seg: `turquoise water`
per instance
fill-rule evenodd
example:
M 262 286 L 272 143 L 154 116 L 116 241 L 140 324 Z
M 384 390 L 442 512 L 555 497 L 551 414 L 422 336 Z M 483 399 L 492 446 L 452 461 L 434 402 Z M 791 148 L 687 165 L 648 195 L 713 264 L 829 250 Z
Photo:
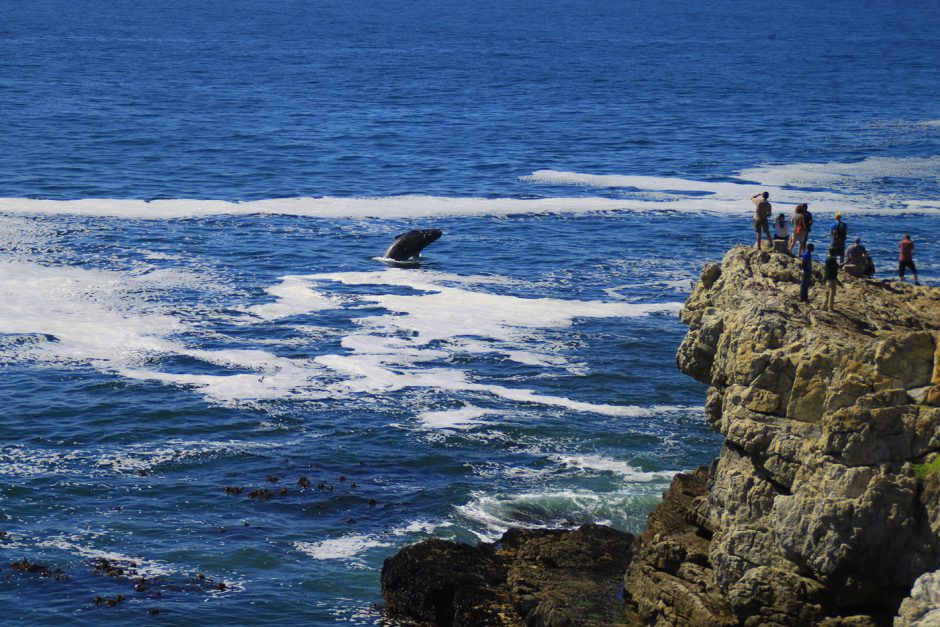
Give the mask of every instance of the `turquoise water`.
M 808 201 L 817 218 L 816 243 L 836 210 L 873 251 L 882 278 L 893 275 L 899 236 L 911 232 L 923 280 L 939 285 L 940 135 L 940 15 L 933 4 L 800 3 L 748 13 L 737 3 L 513 2 L 453 6 L 440 3 L 153 3 L 143 6 L 90 2 L 0 6 L 0 296 L 0 389 L 8 407 L 0 420 L 0 590 L 4 622 L 314 624 L 381 622 L 378 574 L 383 558 L 420 538 L 493 539 L 511 525 L 570 526 L 599 521 L 637 532 L 674 473 L 711 462 L 720 444 L 703 422 L 704 387 L 677 372 L 673 357 L 685 330 L 675 315 L 704 263 L 751 239 L 749 195 L 768 188 L 777 210 Z M 392 268 L 378 259 L 398 232 L 431 226 L 445 231 L 416 268 Z M 8 567 L 23 557 L 64 572 L 58 578 Z M 126 597 L 114 608 L 92 599 Z M 125 574 L 107 576 L 101 558 Z

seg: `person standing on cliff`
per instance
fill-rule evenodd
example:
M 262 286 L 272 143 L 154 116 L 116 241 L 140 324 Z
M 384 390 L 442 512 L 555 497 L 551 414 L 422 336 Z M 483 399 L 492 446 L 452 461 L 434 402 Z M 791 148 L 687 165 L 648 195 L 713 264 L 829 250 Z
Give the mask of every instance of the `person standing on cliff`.
M 827 288 L 827 292 L 824 309 L 827 311 L 834 311 L 834 306 L 837 290 L 840 283 L 838 277 L 838 272 L 840 265 L 836 259 L 838 252 L 837 248 L 834 246 L 829 249 L 829 254 L 825 262 L 824 273 L 824 278 Z
M 754 219 L 754 229 L 756 233 L 756 241 L 755 248 L 760 250 L 762 242 L 762 231 L 766 235 L 769 246 L 773 247 L 773 241 L 770 234 L 768 221 L 772 211 L 771 203 L 768 201 L 769 193 L 766 191 L 755 195 L 751 199 L 755 206 Z
M 808 293 L 812 278 L 813 265 L 812 258 L 812 253 L 815 247 L 811 243 L 806 245 L 806 249 L 801 256 L 801 273 L 800 300 L 803 302 L 808 302 Z
M 847 224 L 842 221 L 842 213 L 835 213 L 835 220 L 830 227 L 830 234 L 832 239 L 831 246 L 836 252 L 839 264 L 844 263 L 845 249 L 845 244 L 847 240 Z
M 795 208 L 791 223 L 793 230 L 790 243 L 790 253 L 792 256 L 794 245 L 799 244 L 797 256 L 802 256 L 805 251 L 805 247 L 807 240 L 807 230 L 805 218 L 805 213 L 807 205 L 803 204 L 799 204 Z
M 919 285 L 917 270 L 913 260 L 914 244 L 911 240 L 909 234 L 905 234 L 903 239 L 899 242 L 899 275 L 901 282 L 905 281 L 905 271 L 908 267 L 911 270 L 914 280 L 915 285 Z

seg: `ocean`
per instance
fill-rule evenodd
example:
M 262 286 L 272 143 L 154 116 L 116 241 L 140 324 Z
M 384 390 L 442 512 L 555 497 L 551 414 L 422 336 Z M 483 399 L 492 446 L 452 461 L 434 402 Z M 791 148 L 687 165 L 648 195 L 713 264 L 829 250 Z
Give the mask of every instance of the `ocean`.
M 491 541 L 511 526 L 573 527 L 594 521 L 637 533 L 674 474 L 711 462 L 721 444 L 703 420 L 705 387 L 676 371 L 674 354 L 686 330 L 676 315 L 703 267 L 735 244 L 753 244 L 751 195 L 768 189 L 775 213 L 807 201 L 816 218 L 811 239 L 823 250 L 833 213 L 843 211 L 851 238 L 861 236 L 885 279 L 896 275 L 898 239 L 910 232 L 922 282 L 940 286 L 940 14 L 936 2 L 786 2 L 586 0 L 476 2 L 168 0 L 147 3 L 42 0 L 0 3 L 0 390 L 0 624 L 383 624 L 379 584 L 382 560 L 423 537 Z M 415 228 L 442 228 L 444 236 L 425 250 L 419 267 L 391 267 L 380 258 L 396 234 Z

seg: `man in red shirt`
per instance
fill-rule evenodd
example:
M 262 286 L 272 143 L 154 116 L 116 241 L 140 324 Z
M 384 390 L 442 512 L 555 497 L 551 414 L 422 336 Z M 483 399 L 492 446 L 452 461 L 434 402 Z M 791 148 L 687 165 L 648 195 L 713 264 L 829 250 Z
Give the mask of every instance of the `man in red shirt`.
M 905 272 L 906 268 L 910 268 L 913 276 L 915 285 L 919 285 L 917 271 L 913 260 L 914 244 L 911 240 L 909 234 L 905 234 L 903 239 L 899 242 L 899 276 L 901 281 L 905 281 Z

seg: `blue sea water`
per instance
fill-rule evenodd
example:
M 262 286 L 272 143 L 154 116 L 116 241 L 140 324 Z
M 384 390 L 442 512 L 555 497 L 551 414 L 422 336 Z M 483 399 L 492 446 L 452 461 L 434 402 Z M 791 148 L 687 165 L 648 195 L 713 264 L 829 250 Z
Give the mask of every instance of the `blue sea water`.
M 595 521 L 638 532 L 674 473 L 711 462 L 720 444 L 703 421 L 704 387 L 675 370 L 674 355 L 685 329 L 675 315 L 702 267 L 736 243 L 752 243 L 750 195 L 768 188 L 777 211 L 807 201 L 817 216 L 816 244 L 837 210 L 873 252 L 882 277 L 891 278 L 901 233 L 913 234 L 922 280 L 940 285 L 940 11 L 934 1 L 791 3 L 609 1 L 397 2 L 122 2 L 50 0 L 0 3 L 0 387 L 0 623 L 381 624 L 379 573 L 383 558 L 419 538 L 494 539 L 509 526 L 572 526 Z M 396 233 L 431 225 L 445 231 L 417 268 L 391 268 L 378 259 Z M 59 578 L 9 568 L 24 557 L 65 573 Z M 110 577 L 100 569 L 102 557 L 125 574 Z M 115 608 L 92 600 L 125 596 Z

